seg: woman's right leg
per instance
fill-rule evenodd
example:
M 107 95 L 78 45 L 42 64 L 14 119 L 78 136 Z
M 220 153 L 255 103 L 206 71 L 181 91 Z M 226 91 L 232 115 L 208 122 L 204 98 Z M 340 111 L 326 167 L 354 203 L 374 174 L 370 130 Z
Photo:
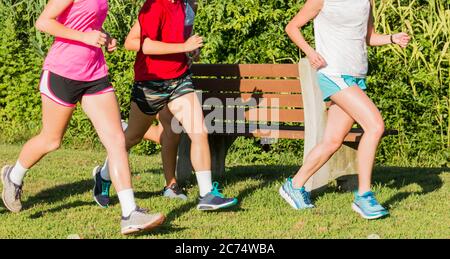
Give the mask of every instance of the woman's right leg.
M 324 135 L 322 142 L 312 149 L 306 158 L 304 163 L 296 175 L 293 179 L 293 187 L 297 189 L 303 187 L 311 176 L 321 168 L 341 146 L 346 136 L 355 122 L 347 113 L 334 103 L 333 102 L 328 111 L 328 119 Z
M 166 106 L 159 114 L 160 124 L 163 129 L 160 140 L 160 142 L 162 149 L 162 157 L 164 173 L 166 181 L 166 186 L 169 187 L 177 183 L 175 174 L 176 170 L 176 166 L 178 150 L 178 147 L 180 139 L 180 135 L 175 133 L 172 129 L 172 125 L 173 115 Z
M 311 201 L 309 192 L 305 190 L 304 186 L 310 177 L 316 173 L 331 157 L 340 147 L 349 131 L 354 123 L 354 120 L 344 111 L 337 105 L 333 102 L 328 112 L 328 119 L 324 135 L 322 142 L 313 148 L 307 156 L 303 165 L 293 179 L 288 179 L 279 189 L 280 194 L 294 209 L 300 209 L 313 208 L 314 206 Z
M 63 137 L 66 130 L 74 109 L 74 107 L 66 107 L 54 102 L 42 94 L 42 129 L 39 134 L 28 141 L 23 147 L 16 164 L 14 167 L 10 167 L 6 166 L 3 170 L 2 175 L 2 179 L 4 183 L 4 187 L 2 197 L 4 202 L 8 209 L 14 212 L 20 211 L 22 207 L 20 200 L 20 196 L 17 192 L 21 191 L 22 182 L 26 172 L 29 169 L 42 159 L 47 154 L 59 148 Z
M 160 225 L 164 220 L 164 216 L 160 213 L 152 214 L 148 214 L 143 210 L 139 209 L 135 202 L 131 181 L 131 175 L 126 148 L 125 139 L 121 124 L 120 115 L 117 99 L 113 92 L 83 97 L 82 104 L 84 110 L 92 122 L 102 143 L 106 148 L 110 161 L 109 165 L 111 178 L 118 195 L 122 211 L 122 221 L 121 225 L 123 234 L 129 234 L 152 229 Z

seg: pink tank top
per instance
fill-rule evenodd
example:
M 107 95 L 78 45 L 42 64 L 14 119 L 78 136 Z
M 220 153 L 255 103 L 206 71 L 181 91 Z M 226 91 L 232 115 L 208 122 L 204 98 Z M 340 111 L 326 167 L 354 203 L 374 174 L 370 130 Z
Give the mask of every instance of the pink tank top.
M 56 37 L 52 46 L 48 53 L 44 63 L 43 70 L 48 70 L 54 73 L 72 80 L 85 81 L 93 81 L 107 76 L 108 70 L 102 49 L 84 44 L 80 42 Z M 103 24 L 106 18 L 108 9 L 108 4 L 107 0 L 79 0 L 68 7 L 57 19 L 60 23 L 69 28 L 83 32 L 88 32 L 94 30 L 101 30 Z

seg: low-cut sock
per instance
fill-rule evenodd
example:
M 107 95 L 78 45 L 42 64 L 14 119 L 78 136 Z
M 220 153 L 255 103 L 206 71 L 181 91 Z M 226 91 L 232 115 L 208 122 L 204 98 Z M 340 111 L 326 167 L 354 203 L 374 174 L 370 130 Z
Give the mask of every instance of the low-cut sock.
M 195 173 L 199 188 L 201 198 L 202 197 L 203 197 L 207 194 L 212 191 L 213 188 L 212 183 L 212 175 L 211 171 L 199 171 Z
M 17 161 L 10 174 L 9 177 L 12 182 L 17 185 L 20 186 L 23 184 L 23 180 L 26 174 L 29 169 L 25 168 L 21 165 L 19 161 Z
M 127 190 L 123 190 L 117 193 L 121 207 L 123 217 L 127 217 L 130 216 L 131 213 L 136 210 L 137 206 L 135 202 L 133 189 L 125 189 Z
M 106 159 L 104 164 L 102 168 L 101 169 L 100 174 L 102 179 L 106 181 L 111 181 L 111 179 L 109 173 L 109 164 L 108 159 Z

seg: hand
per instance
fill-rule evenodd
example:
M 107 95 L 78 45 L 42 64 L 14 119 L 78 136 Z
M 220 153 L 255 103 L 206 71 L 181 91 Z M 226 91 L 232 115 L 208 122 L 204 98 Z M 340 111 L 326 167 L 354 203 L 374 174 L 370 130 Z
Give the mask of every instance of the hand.
M 107 35 L 101 31 L 93 30 L 94 31 L 87 32 L 83 34 L 83 37 L 82 42 L 88 45 L 100 48 L 106 44 L 107 39 Z
M 317 70 L 326 66 L 327 64 L 323 57 L 318 53 L 314 50 L 312 50 L 308 53 L 306 53 L 306 54 L 311 65 L 315 70 Z
M 110 53 L 115 52 L 113 51 L 117 50 L 117 40 L 114 38 L 108 36 L 107 39 L 106 43 L 105 47 L 106 45 L 106 50 Z
M 403 48 L 406 48 L 409 43 L 411 38 L 410 37 L 407 33 L 402 32 L 400 33 L 394 34 L 392 35 L 392 39 L 393 43 L 397 44 L 398 45 Z
M 202 47 L 203 47 L 203 38 L 201 37 L 197 34 L 196 34 L 192 36 L 184 43 L 184 50 L 186 53 L 194 51 Z

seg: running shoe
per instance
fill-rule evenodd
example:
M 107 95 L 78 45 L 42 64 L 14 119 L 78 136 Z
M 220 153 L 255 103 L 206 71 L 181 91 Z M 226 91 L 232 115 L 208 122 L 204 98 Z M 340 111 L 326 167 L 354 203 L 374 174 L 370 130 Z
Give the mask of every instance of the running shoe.
M 352 209 L 366 219 L 376 219 L 384 217 L 388 215 L 390 215 L 389 214 L 388 210 L 381 206 L 376 199 L 373 192 L 369 191 L 362 195 L 359 195 L 358 192 L 355 192 L 355 199 L 352 205 Z
M 225 198 L 223 194 L 221 194 L 219 189 L 218 188 L 218 183 L 214 181 L 212 191 L 207 194 L 203 197 L 200 197 L 199 202 L 197 209 L 202 211 L 223 209 L 231 207 L 237 205 L 238 201 L 236 198 Z
M 188 198 L 186 194 L 184 192 L 178 185 L 178 184 L 175 183 L 170 186 L 168 186 L 164 187 L 163 194 L 163 196 L 172 199 L 176 199 L 187 200 Z
M 311 200 L 310 193 L 305 190 L 305 187 L 299 188 L 294 188 L 292 181 L 292 178 L 288 178 L 286 182 L 280 187 L 279 192 L 281 196 L 285 199 L 287 203 L 297 210 L 308 209 L 316 207 L 312 204 Z
M 131 213 L 128 217 L 122 217 L 121 224 L 121 233 L 124 235 L 137 234 L 135 233 L 151 231 L 159 226 L 163 223 L 165 219 L 164 215 L 160 213 L 150 214 L 144 209 L 140 208 L 136 208 L 136 210 Z
M 110 181 L 104 180 L 101 176 L 101 166 L 98 166 L 93 169 L 94 186 L 93 191 L 93 197 L 95 201 L 99 206 L 103 208 L 107 208 L 109 206 L 110 200 L 110 189 L 112 182 Z
M 1 175 L 2 182 L 3 184 L 2 199 L 5 206 L 9 211 L 16 213 L 20 212 L 22 209 L 22 205 L 21 201 L 22 191 L 23 185 L 17 185 L 10 180 L 10 175 L 12 171 L 13 167 L 8 165 L 7 165 L 2 168 Z

